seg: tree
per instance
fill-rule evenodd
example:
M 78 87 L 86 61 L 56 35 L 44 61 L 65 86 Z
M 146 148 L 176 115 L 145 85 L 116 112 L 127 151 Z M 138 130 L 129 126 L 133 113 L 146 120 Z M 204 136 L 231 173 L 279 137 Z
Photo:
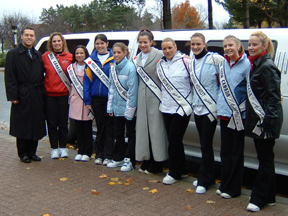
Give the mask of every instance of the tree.
M 208 19 L 209 29 L 213 29 L 213 18 L 212 5 L 212 1 L 210 0 L 208 0 Z
M 243 13 L 243 27 L 246 28 L 250 28 L 249 12 L 249 0 L 244 0 L 242 1 Z
M 163 23 L 164 29 L 171 29 L 172 27 L 171 11 L 170 0 L 162 0 L 163 4 Z
M 172 28 L 175 29 L 184 29 L 201 28 L 203 23 L 203 22 L 200 21 L 200 17 L 195 7 L 191 6 L 189 0 L 184 1 L 186 2 L 180 4 L 177 6 L 173 7 L 172 12 Z

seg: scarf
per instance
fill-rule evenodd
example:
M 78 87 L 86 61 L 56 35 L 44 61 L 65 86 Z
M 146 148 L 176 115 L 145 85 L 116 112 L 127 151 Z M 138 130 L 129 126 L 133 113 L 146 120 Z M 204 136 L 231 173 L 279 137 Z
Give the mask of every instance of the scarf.
M 256 56 L 248 56 L 248 58 L 250 61 L 251 66 L 251 70 L 252 72 L 254 62 L 259 58 L 265 55 L 266 53 L 267 55 L 267 51 L 266 50 L 264 51 L 258 55 Z
M 196 55 L 195 56 L 196 59 L 199 59 L 205 56 L 208 52 L 205 48 L 204 48 L 200 54 Z

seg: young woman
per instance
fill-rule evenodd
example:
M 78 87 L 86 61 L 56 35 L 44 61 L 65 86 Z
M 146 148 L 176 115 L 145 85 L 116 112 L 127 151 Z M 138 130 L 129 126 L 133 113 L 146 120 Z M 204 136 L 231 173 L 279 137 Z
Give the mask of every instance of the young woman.
M 113 45 L 113 54 L 116 64 L 111 66 L 111 71 L 109 79 L 109 94 L 107 108 L 107 113 L 112 117 L 114 117 L 115 138 L 116 140 L 113 152 L 113 160 L 109 163 L 107 165 L 108 168 L 114 168 L 122 165 L 121 171 L 126 172 L 132 170 L 135 165 L 135 129 L 136 119 L 135 114 L 137 105 L 138 85 L 138 78 L 136 70 L 134 64 L 129 61 L 126 56 L 128 53 L 128 48 L 125 44 L 121 43 L 117 43 Z M 124 135 L 125 131 L 125 125 L 126 127 L 126 135 L 128 138 L 128 144 L 125 143 L 125 139 Z
M 219 84 L 218 80 L 219 70 L 218 64 L 225 59 L 223 57 L 215 53 L 208 52 L 206 48 L 206 44 L 204 35 L 200 33 L 194 33 L 191 38 L 191 49 L 194 55 L 189 68 L 191 81 L 193 85 L 193 102 L 192 104 L 194 112 L 194 117 L 200 140 L 202 156 L 200 168 L 198 175 L 198 180 L 194 181 L 193 184 L 196 188 L 196 193 L 201 194 L 205 193 L 208 187 L 215 184 L 214 152 L 213 149 L 213 138 L 217 123 L 217 108 L 216 103 L 219 90 Z
M 72 88 L 70 94 L 70 98 L 69 117 L 75 120 L 76 124 L 76 133 L 77 141 L 78 153 L 75 158 L 76 161 L 81 161 L 85 162 L 89 161 L 92 153 L 93 147 L 92 126 L 92 122 L 93 116 L 89 117 L 90 111 L 85 105 L 83 101 L 83 80 L 84 74 L 85 64 L 84 60 L 89 56 L 89 54 L 85 46 L 79 45 L 74 49 L 73 54 L 73 59 L 72 64 L 69 65 L 67 69 L 70 79 L 72 83 Z
M 71 64 L 73 56 L 69 53 L 66 42 L 64 38 L 60 32 L 55 32 L 51 34 L 47 44 L 47 52 L 43 54 L 42 59 L 44 64 L 45 74 L 44 84 L 46 89 L 45 107 L 50 144 L 52 149 L 51 156 L 52 159 L 63 158 L 68 157 L 68 150 L 66 147 L 66 142 L 68 131 L 68 111 L 69 107 L 68 102 L 68 98 L 69 92 L 71 88 L 71 84 L 66 69 L 69 64 Z
M 280 72 L 271 58 L 273 57 L 274 51 L 273 45 L 270 39 L 261 31 L 256 31 L 250 36 L 248 44 L 249 59 L 251 63 L 252 69 L 250 76 L 248 74 L 248 80 L 247 89 L 248 93 L 247 108 L 247 116 L 245 124 L 245 131 L 246 135 L 254 139 L 259 165 L 258 172 L 252 190 L 250 202 L 247 207 L 247 210 L 255 212 L 258 211 L 266 205 L 275 205 L 276 188 L 275 181 L 275 177 L 274 154 L 273 150 L 275 143 L 275 139 L 279 138 L 281 128 L 283 121 L 283 112 L 281 102 L 280 81 L 281 83 Z
M 134 60 L 138 72 L 139 80 L 138 98 L 136 128 L 136 161 L 143 161 L 139 171 L 147 174 L 163 172 L 162 162 L 168 159 L 168 142 L 164 124 L 163 115 L 159 110 L 159 106 L 161 98 L 161 91 L 160 87 L 161 83 L 156 75 L 156 65 L 158 60 L 163 56 L 163 52 L 152 47 L 154 37 L 151 31 L 147 29 L 144 29 L 139 32 L 137 39 L 139 44 L 139 48 L 141 51 Z M 149 80 L 146 80 L 148 76 Z
M 109 76 L 110 64 L 114 62 L 112 51 L 108 46 L 108 42 L 107 37 L 103 34 L 97 34 L 94 41 L 95 48 L 90 57 L 85 60 L 87 66 L 85 70 L 83 90 L 84 102 L 88 109 L 92 109 L 94 113 L 96 122 L 97 130 L 95 146 L 96 155 L 95 164 L 100 165 L 107 165 L 111 161 L 114 142 L 113 123 L 113 119 L 108 115 L 106 111 L 108 96 L 108 84 Z
M 170 162 L 170 170 L 164 178 L 162 183 L 169 185 L 174 183 L 179 179 L 181 179 L 182 174 L 186 173 L 184 146 L 182 141 L 186 128 L 187 128 L 192 110 L 191 104 L 192 100 L 192 94 L 190 85 L 188 67 L 191 59 L 186 58 L 181 54 L 177 52 L 177 47 L 175 41 L 170 38 L 165 38 L 161 45 L 164 56 L 157 64 L 157 74 L 161 83 L 162 97 L 159 109 L 163 113 L 166 130 L 167 131 L 169 144 L 168 151 Z
M 223 42 L 225 57 L 226 60 L 220 64 L 220 69 L 219 76 L 221 89 L 219 92 L 217 104 L 217 112 L 220 119 L 221 137 L 221 150 L 220 154 L 222 166 L 221 171 L 221 184 L 216 193 L 222 197 L 227 199 L 239 196 L 241 193 L 244 157 L 243 153 L 244 151 L 244 128 L 245 106 L 245 101 L 247 97 L 246 86 L 246 78 L 250 71 L 250 64 L 240 40 L 234 36 L 230 35 L 225 37 Z

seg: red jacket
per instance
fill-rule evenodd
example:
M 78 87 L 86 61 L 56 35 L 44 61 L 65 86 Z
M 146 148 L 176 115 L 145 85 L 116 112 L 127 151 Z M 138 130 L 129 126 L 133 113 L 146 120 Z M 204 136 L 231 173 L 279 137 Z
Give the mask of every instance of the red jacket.
M 69 94 L 68 90 L 56 72 L 50 61 L 48 57 L 49 52 L 47 52 L 42 55 L 42 58 L 44 66 L 45 74 L 44 83 L 46 90 L 47 97 L 48 96 L 65 96 Z M 57 55 L 54 51 L 54 54 L 58 60 L 60 65 L 67 76 L 69 79 L 69 76 L 66 69 L 67 69 L 68 65 L 72 64 L 73 55 L 64 51 L 59 55 Z

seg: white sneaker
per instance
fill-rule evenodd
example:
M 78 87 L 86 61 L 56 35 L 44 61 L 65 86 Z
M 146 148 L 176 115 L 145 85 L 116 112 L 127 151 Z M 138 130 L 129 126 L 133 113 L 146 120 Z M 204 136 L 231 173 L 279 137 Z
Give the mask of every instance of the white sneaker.
M 194 180 L 196 181 L 193 181 L 193 186 L 196 187 L 197 187 L 198 183 L 198 180 Z
M 88 162 L 90 159 L 91 158 L 87 155 L 83 155 L 81 159 L 82 162 Z
M 54 159 L 58 159 L 60 155 L 59 149 L 57 148 L 58 149 L 53 149 L 51 152 L 51 158 Z
M 77 154 L 75 157 L 75 161 L 80 161 L 82 157 L 82 155 L 81 154 Z
M 249 211 L 256 212 L 260 211 L 260 209 L 257 205 L 250 203 L 249 203 L 247 207 L 248 212 Z
M 142 170 L 140 167 L 138 171 L 141 173 L 145 173 L 145 170 Z
M 60 157 L 63 158 L 68 158 L 69 156 L 68 151 L 70 151 L 66 148 L 61 148 L 59 149 L 60 153 Z
M 102 165 L 102 159 L 100 158 L 96 158 L 94 163 L 97 165 Z
M 103 164 L 104 166 L 108 166 L 106 165 L 111 162 L 111 159 L 106 159 L 108 158 L 104 159 Z
M 167 173 L 165 177 L 164 176 L 162 183 L 163 181 L 163 184 L 169 185 L 173 184 L 177 182 L 177 180 L 173 178 L 173 177 L 168 174 L 170 173 Z
M 271 206 L 275 206 L 275 203 L 266 203 L 266 205 Z
M 122 166 L 124 162 L 123 160 L 121 161 L 116 161 L 112 160 L 111 162 L 107 164 L 107 167 L 110 168 L 122 167 Z
M 220 197 L 221 196 L 223 198 L 228 199 L 232 198 L 229 194 L 225 193 L 221 193 Z
M 149 170 L 145 170 L 144 173 L 148 175 L 150 175 L 154 173 L 147 171 Z
M 206 192 L 206 188 L 202 186 L 197 186 L 196 191 L 197 194 L 204 194 Z
M 218 189 L 217 188 L 216 193 L 217 195 L 221 196 L 222 192 Z
M 130 162 L 130 158 L 125 158 L 124 160 L 124 164 L 122 166 L 120 170 L 123 172 L 127 172 L 133 170 L 134 169 L 132 163 Z

